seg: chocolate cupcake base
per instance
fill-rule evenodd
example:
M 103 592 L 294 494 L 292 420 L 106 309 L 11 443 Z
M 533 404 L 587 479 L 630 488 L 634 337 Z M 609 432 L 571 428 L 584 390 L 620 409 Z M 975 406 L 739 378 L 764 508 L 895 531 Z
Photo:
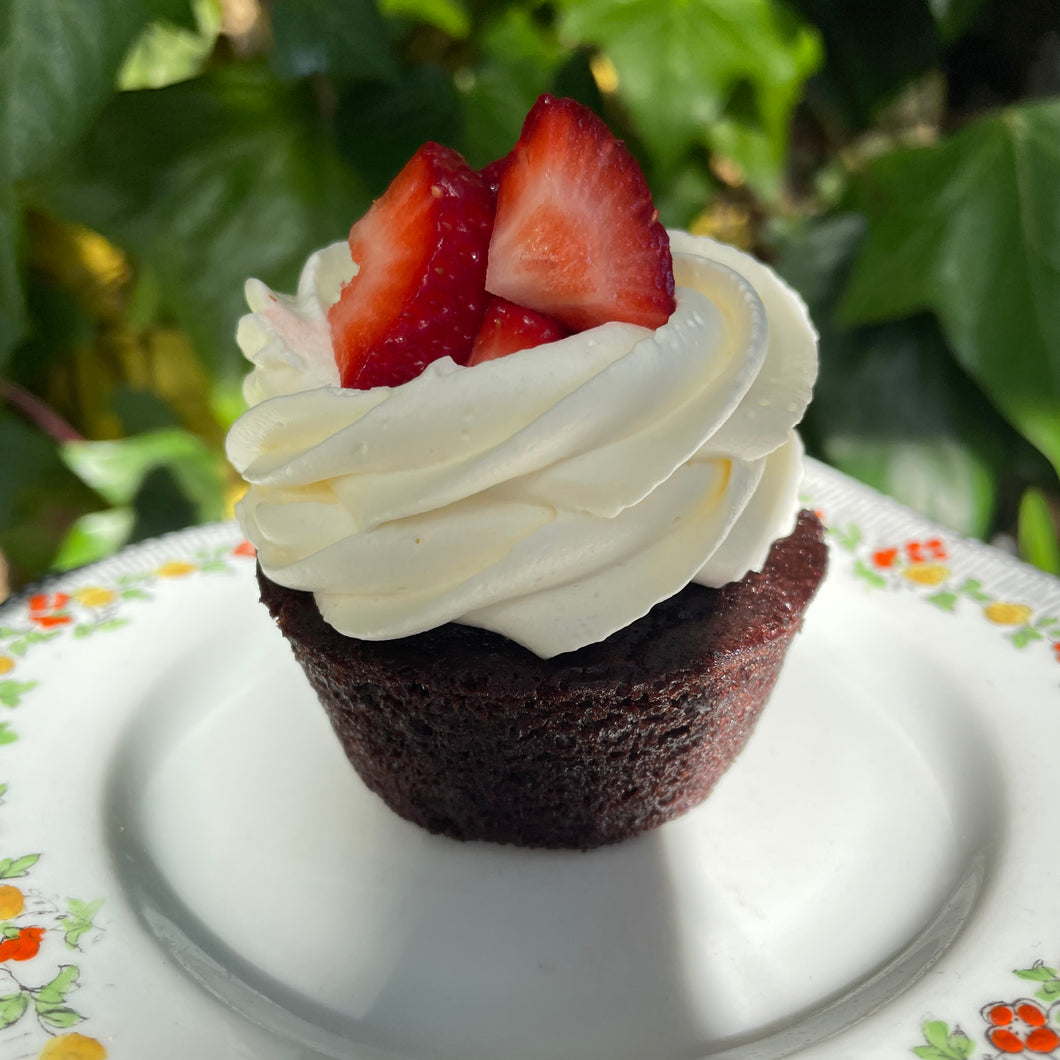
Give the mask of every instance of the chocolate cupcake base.
M 700 803 L 743 747 L 775 683 L 785 655 L 824 574 L 827 559 L 822 527 L 813 513 L 802 512 L 793 534 L 774 545 L 764 570 L 717 590 L 691 585 L 606 640 L 545 661 L 498 634 L 454 624 L 403 639 L 371 642 L 344 637 L 322 621 L 311 594 L 280 587 L 258 570 L 261 595 L 321 701 L 348 756 L 365 783 L 397 813 L 432 832 L 455 837 L 539 847 L 587 848 L 618 841 L 655 827 Z

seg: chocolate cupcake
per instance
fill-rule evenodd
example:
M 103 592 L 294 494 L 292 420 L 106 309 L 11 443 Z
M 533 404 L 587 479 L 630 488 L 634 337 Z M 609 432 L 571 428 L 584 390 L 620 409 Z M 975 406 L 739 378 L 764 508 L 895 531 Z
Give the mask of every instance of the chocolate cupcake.
M 662 824 L 702 801 L 748 740 L 778 676 L 783 659 L 824 574 L 827 557 L 820 523 L 811 512 L 802 512 L 793 534 L 774 544 L 764 569 L 717 590 L 692 584 L 603 641 L 545 660 L 497 633 L 454 624 L 392 641 L 359 641 L 344 637 L 323 621 L 311 594 L 280 587 L 258 570 L 261 595 L 328 714 L 336 734 L 359 775 L 395 812 L 432 832 L 463 840 L 475 839 L 529 846 L 587 848 L 618 841 Z
M 243 388 L 250 408 L 229 433 L 228 456 L 250 485 L 237 515 L 258 552 L 262 597 L 293 647 L 358 772 L 398 813 L 437 833 L 529 845 L 587 847 L 618 840 L 659 824 L 700 801 L 746 741 L 825 567 L 817 519 L 798 513 L 803 451 L 795 428 L 809 400 L 816 371 L 816 337 L 801 300 L 767 268 L 736 249 L 662 228 L 637 165 L 597 118 L 573 102 L 541 99 L 509 157 L 477 174 L 452 151 L 425 144 L 351 232 L 349 240 L 311 256 L 294 299 L 251 281 L 237 339 L 254 368 Z

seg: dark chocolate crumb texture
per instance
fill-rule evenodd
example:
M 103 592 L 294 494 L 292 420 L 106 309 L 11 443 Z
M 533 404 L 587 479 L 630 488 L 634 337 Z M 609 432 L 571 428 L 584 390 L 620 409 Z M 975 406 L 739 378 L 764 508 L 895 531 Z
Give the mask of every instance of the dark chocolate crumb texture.
M 776 681 L 787 650 L 824 575 L 827 559 L 821 524 L 814 514 L 802 511 L 793 534 L 775 543 L 763 570 L 716 590 L 692 584 L 605 640 L 546 660 L 495 633 L 453 623 L 409 638 L 368 642 L 342 636 L 322 620 L 311 594 L 280 587 L 258 570 L 261 598 L 292 647 L 358 774 L 395 812 L 431 831 L 463 840 L 476 839 L 538 847 L 588 848 L 615 842 L 660 825 L 702 801 L 745 744 Z

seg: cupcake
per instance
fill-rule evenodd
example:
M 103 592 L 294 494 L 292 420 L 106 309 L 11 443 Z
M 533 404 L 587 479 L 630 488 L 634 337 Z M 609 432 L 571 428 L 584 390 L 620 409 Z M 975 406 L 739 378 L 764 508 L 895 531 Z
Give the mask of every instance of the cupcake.
M 816 371 L 816 338 L 802 302 L 766 267 L 731 247 L 662 228 L 636 163 L 596 116 L 570 100 L 541 97 L 509 156 L 477 173 L 447 148 L 425 144 L 343 242 L 311 256 L 293 298 L 250 280 L 237 340 L 254 367 L 244 386 L 249 409 L 230 431 L 227 453 L 249 485 L 237 516 L 258 553 L 261 596 L 294 651 L 358 774 L 394 811 L 436 833 L 533 846 L 589 848 L 655 827 L 701 801 L 747 741 L 826 567 L 820 523 L 797 503 L 803 453 L 795 428 L 809 400 Z

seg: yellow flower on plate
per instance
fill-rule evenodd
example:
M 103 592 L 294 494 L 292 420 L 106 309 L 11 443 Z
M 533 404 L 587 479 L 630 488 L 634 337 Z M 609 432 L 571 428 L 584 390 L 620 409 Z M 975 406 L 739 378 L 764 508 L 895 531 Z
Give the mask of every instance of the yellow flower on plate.
M 38 1060 L 104 1060 L 107 1055 L 106 1050 L 97 1039 L 70 1032 L 51 1039 L 39 1053 Z
M 989 621 L 1003 625 L 1021 625 L 1026 623 L 1032 615 L 1032 610 L 1029 606 L 1017 603 L 997 601 L 985 606 L 982 613 Z
M 13 659 L 8 656 L 0 656 L 0 677 L 10 672 L 15 668 L 15 663 Z
M 90 586 L 74 591 L 72 596 L 84 606 L 92 608 L 101 608 L 112 602 L 116 597 L 116 592 L 100 587 Z
M 903 569 L 902 574 L 908 579 L 916 583 L 928 586 L 937 585 L 943 582 L 949 577 L 950 571 L 946 566 L 934 563 L 915 563 Z
M 173 578 L 185 576 L 199 569 L 195 564 L 184 561 L 173 560 L 165 563 L 155 571 L 157 576 L 165 578 Z
M 0 921 L 10 920 L 20 915 L 24 909 L 24 895 L 15 885 L 0 885 Z

